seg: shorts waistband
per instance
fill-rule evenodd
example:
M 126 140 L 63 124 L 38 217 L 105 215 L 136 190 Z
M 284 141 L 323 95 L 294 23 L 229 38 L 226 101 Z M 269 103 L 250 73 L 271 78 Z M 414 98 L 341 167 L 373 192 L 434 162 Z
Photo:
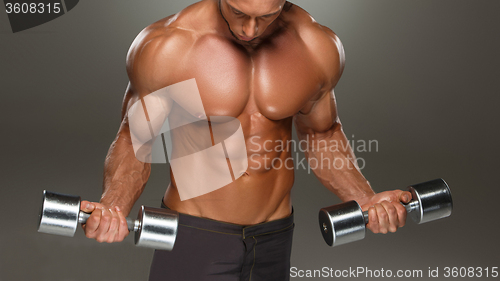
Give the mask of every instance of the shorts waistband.
M 239 235 L 243 237 L 243 239 L 249 237 L 272 234 L 284 231 L 294 226 L 293 209 L 292 207 L 292 213 L 287 217 L 280 219 L 253 225 L 241 225 L 205 218 L 190 215 L 183 213 L 179 213 L 179 225 L 198 229 L 213 232 L 230 235 Z M 162 201 L 161 206 L 163 208 L 170 209 Z

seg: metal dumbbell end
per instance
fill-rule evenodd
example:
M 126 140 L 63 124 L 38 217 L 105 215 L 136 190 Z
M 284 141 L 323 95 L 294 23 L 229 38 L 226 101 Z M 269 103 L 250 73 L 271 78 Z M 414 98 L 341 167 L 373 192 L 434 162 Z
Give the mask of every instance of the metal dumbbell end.
M 178 221 L 178 214 L 173 211 L 165 209 L 159 209 L 142 206 L 137 220 L 126 218 L 129 231 L 135 231 L 135 244 L 139 246 L 165 250 L 172 250 L 177 235 Z M 79 223 L 85 223 L 90 216 L 90 214 L 80 211 L 81 198 L 77 196 L 56 193 L 44 190 L 42 207 L 40 213 L 38 228 L 38 232 L 67 236 L 73 237 L 75 233 Z
M 322 234 L 325 241 L 329 246 L 336 246 L 364 239 L 366 231 L 366 225 L 368 222 L 368 212 L 363 212 L 357 201 L 350 201 L 321 209 L 319 213 L 319 222 Z M 450 216 L 452 211 L 453 206 L 451 192 L 443 178 L 413 185 L 408 188 L 412 195 L 412 199 L 408 204 L 404 204 L 409 216 L 418 224 L 432 221 Z

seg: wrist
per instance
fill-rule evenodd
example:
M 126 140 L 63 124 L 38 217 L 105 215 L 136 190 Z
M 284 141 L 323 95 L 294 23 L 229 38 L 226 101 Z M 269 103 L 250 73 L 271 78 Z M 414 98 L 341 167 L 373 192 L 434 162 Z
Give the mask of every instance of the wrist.
M 115 209 L 115 207 L 118 207 L 121 212 L 126 216 L 128 215 L 131 210 L 131 207 L 129 207 L 125 204 L 120 204 L 122 203 L 115 201 L 117 200 L 107 200 L 104 198 L 102 198 L 99 203 L 103 205 L 107 208 L 111 209 Z
M 375 195 L 375 193 L 371 194 L 366 194 L 362 196 L 355 199 L 356 202 L 361 206 L 363 206 L 371 203 L 372 199 Z

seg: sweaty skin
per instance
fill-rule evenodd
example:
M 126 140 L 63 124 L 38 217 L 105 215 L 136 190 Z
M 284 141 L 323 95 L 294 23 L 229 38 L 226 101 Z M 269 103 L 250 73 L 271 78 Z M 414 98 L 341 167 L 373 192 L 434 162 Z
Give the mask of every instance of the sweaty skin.
M 388 191 L 375 194 L 355 163 L 352 148 L 333 150 L 327 145 L 333 141 L 342 144 L 347 143 L 336 109 L 334 88 L 341 76 L 344 66 L 344 52 L 341 42 L 331 30 L 319 24 L 306 12 L 297 6 L 281 0 L 206 0 L 192 5 L 177 14 L 154 23 L 141 32 L 131 46 L 127 59 L 127 70 L 130 80 L 123 102 L 122 123 L 106 157 L 103 193 L 100 203 L 82 202 L 82 210 L 92 214 L 84 227 L 87 236 L 101 242 L 114 242 L 123 240 L 128 233 L 125 218 L 143 190 L 150 174 L 151 166 L 136 159 L 131 142 L 127 111 L 133 104 L 150 93 L 176 83 L 195 78 L 207 116 L 232 116 L 240 121 L 246 141 L 249 163 L 246 173 L 230 184 L 210 193 L 184 201 L 180 200 L 174 176 L 170 171 L 172 181 L 165 192 L 164 203 L 171 209 L 192 215 L 243 225 L 250 225 L 288 217 L 292 211 L 291 191 L 294 181 L 294 170 L 281 165 L 281 168 L 269 168 L 270 159 L 281 159 L 284 163 L 295 151 L 272 149 L 278 140 L 285 142 L 292 139 L 292 123 L 295 124 L 299 140 L 309 139 L 310 146 L 305 154 L 310 160 L 339 159 L 345 163 L 340 169 L 327 165 L 313 169 L 314 173 L 325 186 L 344 201 L 357 200 L 364 210 L 369 210 L 369 229 L 376 233 L 394 232 L 405 224 L 406 210 L 399 202 L 409 202 L 411 195 L 400 190 Z

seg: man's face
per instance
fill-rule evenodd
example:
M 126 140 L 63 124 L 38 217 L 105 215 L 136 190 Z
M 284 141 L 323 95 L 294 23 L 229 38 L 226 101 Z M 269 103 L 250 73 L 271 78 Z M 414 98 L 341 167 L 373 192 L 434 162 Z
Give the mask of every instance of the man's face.
M 285 3 L 285 0 L 221 0 L 220 2 L 222 14 L 227 22 L 231 31 L 237 39 L 244 41 L 249 41 L 262 35 L 267 28 L 279 15 Z

